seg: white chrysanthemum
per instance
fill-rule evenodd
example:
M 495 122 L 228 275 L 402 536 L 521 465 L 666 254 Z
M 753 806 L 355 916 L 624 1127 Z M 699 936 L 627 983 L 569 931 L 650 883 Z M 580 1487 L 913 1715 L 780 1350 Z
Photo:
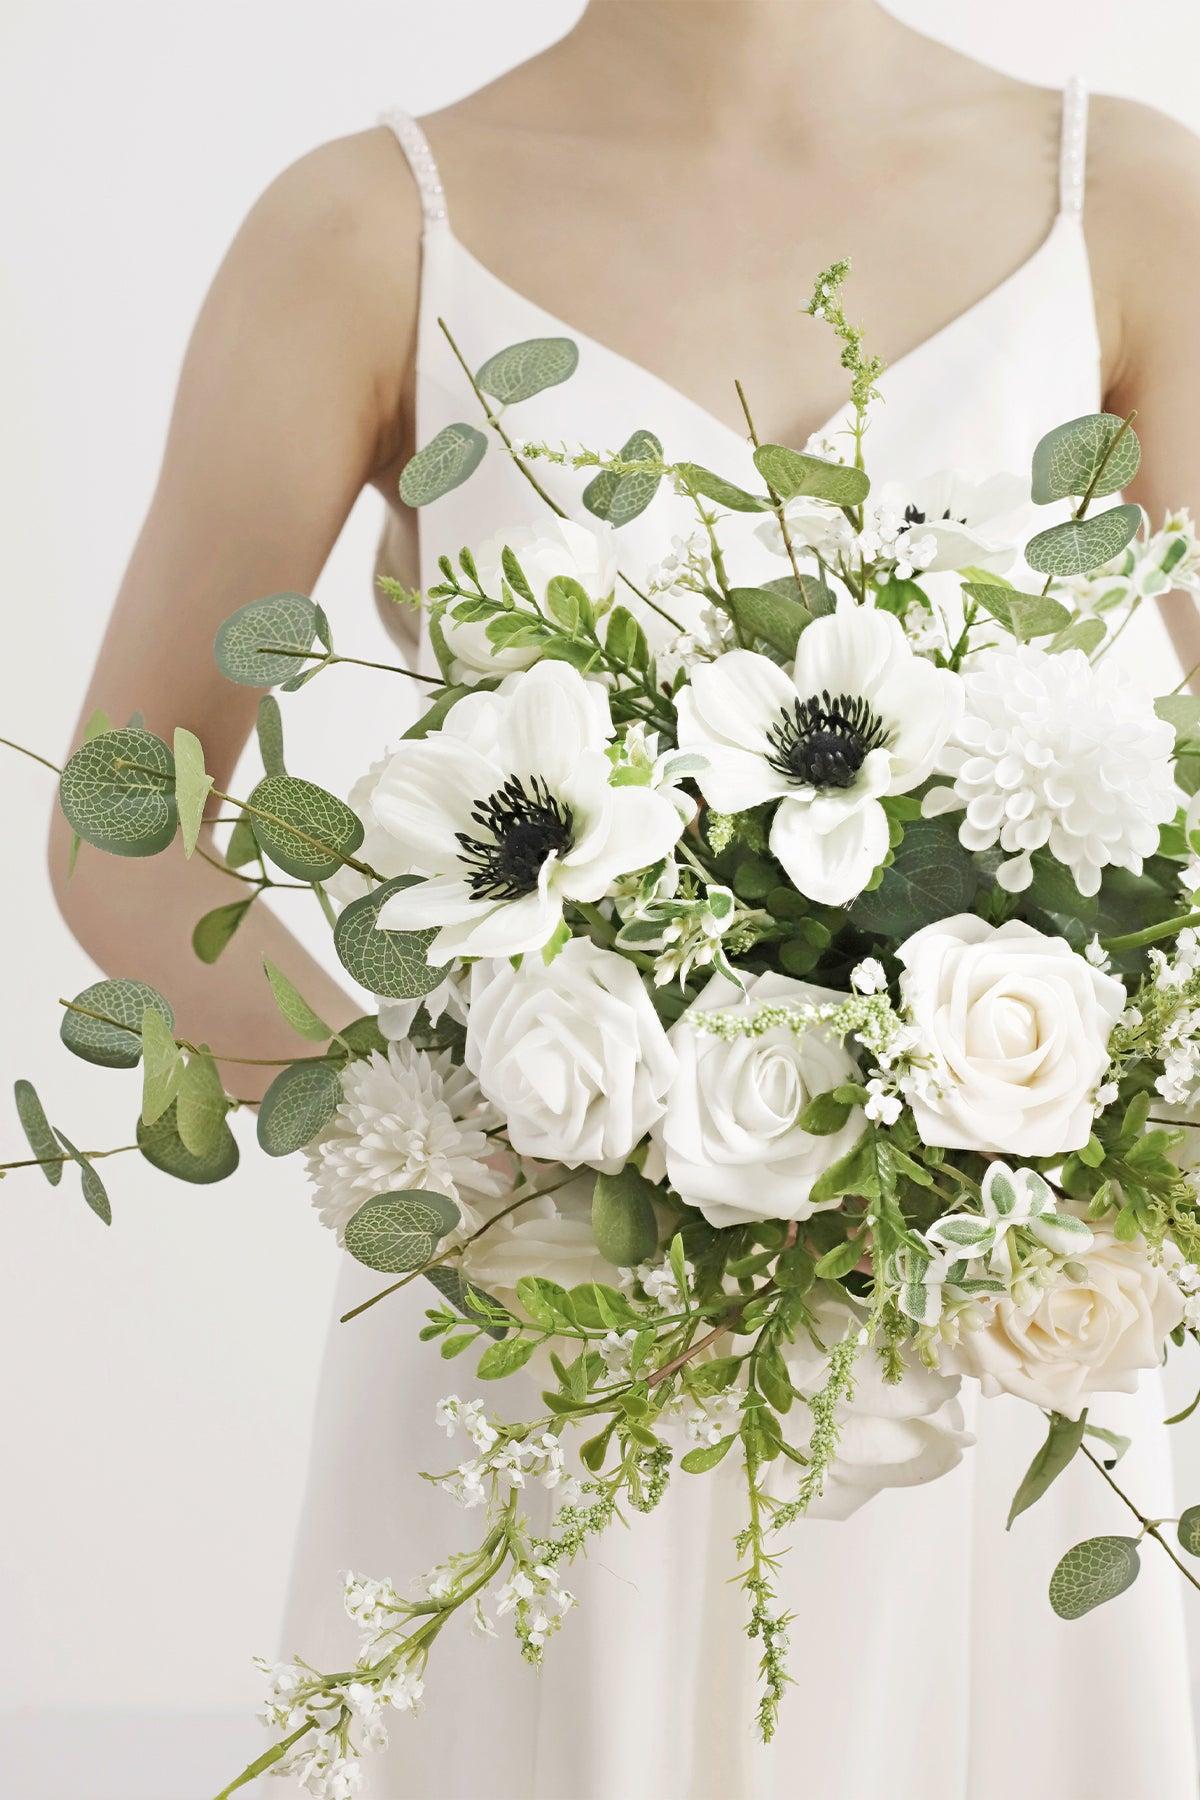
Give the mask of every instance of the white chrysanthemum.
M 461 1206 L 464 1228 L 476 1228 L 472 1203 L 497 1197 L 505 1188 L 500 1174 L 484 1162 L 490 1147 L 485 1131 L 498 1121 L 469 1071 L 454 1066 L 446 1053 L 429 1054 L 401 1041 L 348 1065 L 342 1076 L 343 1099 L 327 1135 L 308 1153 L 308 1171 L 319 1216 L 342 1240 L 346 1223 L 371 1196 L 384 1192 L 417 1189 L 443 1194 Z
M 966 808 L 958 836 L 966 849 L 980 851 L 999 844 L 1011 857 L 997 870 L 997 882 L 1010 893 L 1024 890 L 1032 880 L 1031 853 L 1043 847 L 1070 869 L 1081 895 L 1096 894 L 1104 866 L 1115 865 L 1140 874 L 1144 858 L 1156 850 L 1161 825 L 1174 817 L 1180 799 L 1172 772 L 1173 727 L 1155 715 L 1152 701 L 1112 662 L 1093 667 L 1080 649 L 1055 654 L 1027 645 L 982 651 L 965 676 L 966 704 L 963 719 L 941 759 L 942 772 L 953 777 L 953 786 L 933 788 L 925 800 L 925 816 Z

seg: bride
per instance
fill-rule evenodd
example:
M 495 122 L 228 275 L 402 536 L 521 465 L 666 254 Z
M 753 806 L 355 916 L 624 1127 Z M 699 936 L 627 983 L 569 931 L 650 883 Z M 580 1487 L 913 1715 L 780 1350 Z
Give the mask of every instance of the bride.
M 426 583 L 437 552 L 541 520 L 537 499 L 500 457 L 417 522 L 398 502 L 397 475 L 413 449 L 470 404 L 436 321 L 446 315 L 474 362 L 515 339 L 565 333 L 580 345 L 579 375 L 524 407 L 517 430 L 616 445 L 642 425 L 737 479 L 747 454 L 732 377 L 744 382 L 763 438 L 796 445 L 838 432 L 844 380 L 824 334 L 798 316 L 815 271 L 842 255 L 854 258 L 853 306 L 889 367 L 868 451 L 873 475 L 973 466 L 1022 470 L 1040 432 L 1074 414 L 1136 408 L 1147 455 L 1135 497 L 1154 515 L 1200 491 L 1199 385 L 1189 244 L 1200 227 L 1200 148 L 1178 125 L 1123 101 L 1086 101 L 1014 82 L 919 37 L 867 0 L 595 0 L 567 40 L 419 128 L 406 118 L 323 147 L 280 176 L 245 222 L 205 304 L 187 356 L 160 480 L 84 704 L 123 718 L 157 695 L 151 729 L 195 728 L 223 786 L 252 727 L 257 695 L 222 681 L 210 655 L 215 625 L 247 599 L 282 588 L 309 592 L 357 494 L 371 483 L 387 502 L 382 568 Z M 810 1521 L 794 1532 L 780 1578 L 793 1614 L 795 1693 L 770 1751 L 745 1732 L 755 1660 L 729 1579 L 737 1500 L 718 1480 L 679 1484 L 659 1512 L 610 1537 L 576 1581 L 582 1602 L 541 1675 L 464 1634 L 428 1684 L 426 1709 L 371 1772 L 379 1800 L 635 1800 L 853 1800 L 884 1792 L 898 1800 L 1189 1800 L 1196 1788 L 1180 1595 L 1157 1567 L 1115 1606 L 1066 1625 L 1045 1604 L 1047 1573 L 1068 1543 L 1117 1525 L 1105 1489 L 1074 1468 L 1005 1536 L 1010 1491 L 1034 1448 L 1033 1410 L 992 1400 L 973 1422 L 979 1445 L 954 1473 L 921 1494 L 892 1489 L 846 1523 Z M 406 1296 L 332 1332 L 285 1647 L 321 1661 L 339 1655 L 337 1570 L 401 1577 L 438 1559 L 453 1542 L 454 1520 L 411 1471 L 445 1463 L 431 1417 L 446 1372 L 415 1340 L 421 1303 Z M 263 953 L 287 968 L 323 1017 L 343 1022 L 362 1009 L 260 906 L 211 972 L 186 949 L 194 919 L 228 898 L 226 877 L 200 861 L 95 862 L 87 883 L 65 884 L 66 826 L 54 844 L 56 889 L 71 926 L 100 964 L 164 986 L 192 1040 L 235 1041 L 265 1058 L 293 1051 L 259 975 Z M 1129 1485 L 1169 1512 L 1170 1474 L 1157 1379 L 1105 1406 L 1103 1424 L 1136 1431 Z M 671 530 L 668 495 L 622 539 L 627 567 Z M 1163 613 L 1183 668 L 1200 658 L 1196 620 L 1168 596 Z M 349 707 L 337 726 L 362 765 L 381 740 L 380 723 Z M 578 516 L 578 479 L 563 479 L 554 496 Z M 1148 631 L 1140 655 L 1170 656 Z

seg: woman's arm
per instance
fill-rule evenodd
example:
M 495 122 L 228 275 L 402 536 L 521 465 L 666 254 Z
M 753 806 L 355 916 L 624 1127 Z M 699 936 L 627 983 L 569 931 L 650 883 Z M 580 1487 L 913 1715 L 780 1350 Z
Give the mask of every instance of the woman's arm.
M 1200 522 L 1200 329 L 1197 322 L 1197 281 L 1200 276 L 1200 140 L 1180 124 L 1142 105 L 1104 98 L 1096 103 L 1090 135 L 1093 144 L 1086 213 L 1102 332 L 1108 340 L 1106 407 L 1121 416 L 1137 409 L 1137 429 L 1143 445 L 1143 467 L 1128 496 L 1144 505 L 1155 529 L 1168 511 L 1184 507 Z M 1200 660 L 1200 608 L 1192 597 L 1176 591 L 1160 600 L 1161 609 L 1182 669 L 1192 671 Z
M 148 727 L 169 740 L 176 724 L 198 734 L 218 787 L 225 787 L 254 722 L 260 692 L 231 684 L 218 673 L 211 650 L 217 625 L 240 605 L 275 590 L 310 591 L 358 493 L 402 448 L 416 310 L 420 209 L 391 134 L 372 132 L 325 146 L 288 170 L 261 198 L 242 227 L 206 299 L 186 356 L 158 485 L 105 636 L 81 717 L 100 707 L 117 723 L 140 709 Z M 51 869 L 56 896 L 72 932 L 107 973 L 144 978 L 169 995 L 186 1036 L 246 1056 L 294 1056 L 298 1041 L 278 1017 L 261 967 L 264 953 L 287 971 L 321 1014 L 337 1025 L 353 1015 L 352 1003 L 263 907 L 254 907 L 214 968 L 202 966 L 190 946 L 192 927 L 204 912 L 251 890 L 197 857 L 185 862 L 180 844 L 146 861 L 114 858 L 82 846 L 74 877 L 66 877 L 69 829 L 59 816 L 52 832 Z M 230 1091 L 252 1098 L 272 1072 L 229 1068 Z

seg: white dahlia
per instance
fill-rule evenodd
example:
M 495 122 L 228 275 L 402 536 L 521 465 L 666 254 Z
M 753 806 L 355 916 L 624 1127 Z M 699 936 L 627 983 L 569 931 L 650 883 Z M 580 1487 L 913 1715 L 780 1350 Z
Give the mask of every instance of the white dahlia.
M 469 1071 L 456 1067 L 445 1053 L 428 1054 L 399 1041 L 389 1045 L 387 1055 L 377 1052 L 349 1064 L 342 1076 L 343 1098 L 326 1136 L 308 1152 L 307 1165 L 321 1222 L 336 1231 L 341 1242 L 348 1219 L 374 1194 L 414 1189 L 443 1194 L 459 1205 L 467 1229 L 479 1224 L 472 1203 L 493 1199 L 506 1190 L 501 1174 L 484 1162 L 490 1150 L 486 1131 L 498 1121 Z
M 1092 666 L 1081 649 L 1052 654 L 1031 645 L 981 651 L 965 676 L 966 705 L 963 717 L 941 760 L 941 772 L 953 776 L 953 786 L 932 788 L 923 805 L 926 816 L 966 808 L 958 836 L 966 849 L 977 852 L 999 844 L 1011 857 L 998 868 L 997 882 L 1010 893 L 1024 890 L 1032 880 L 1031 853 L 1042 847 L 1069 868 L 1081 895 L 1096 894 L 1104 866 L 1117 865 L 1137 874 L 1158 845 L 1160 826 L 1174 817 L 1180 800 L 1172 770 L 1173 727 L 1155 715 L 1152 700 L 1113 663 Z

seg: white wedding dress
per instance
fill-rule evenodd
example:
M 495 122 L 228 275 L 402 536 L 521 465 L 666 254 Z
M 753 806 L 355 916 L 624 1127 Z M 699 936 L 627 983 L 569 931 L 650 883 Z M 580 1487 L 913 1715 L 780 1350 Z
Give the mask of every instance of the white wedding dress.
M 732 1543 L 743 1517 L 737 1476 L 678 1477 L 657 1513 L 614 1529 L 568 1577 L 580 1600 L 538 1674 L 520 1661 L 515 1642 L 479 1640 L 456 1620 L 435 1648 L 419 1718 L 395 1716 L 390 1750 L 366 1761 L 371 1800 L 1002 1800 L 1193 1800 L 1197 1792 L 1180 1579 L 1151 1545 L 1134 1589 L 1081 1622 L 1059 1622 L 1045 1597 L 1050 1570 L 1066 1547 L 1091 1533 L 1128 1530 L 1131 1521 L 1091 1467 L 1079 1463 L 1006 1535 L 1006 1507 L 1042 1433 L 1036 1410 L 1009 1400 L 981 1402 L 963 1393 L 979 1444 L 952 1474 L 925 1489 L 886 1491 L 846 1523 L 805 1522 L 791 1530 L 779 1585 L 795 1619 L 782 1727 L 769 1749 L 751 1734 L 758 1648 L 746 1638 Z M 283 1651 L 342 1668 L 357 1637 L 340 1613 L 338 1571 L 347 1567 L 406 1583 L 454 1548 L 473 1544 L 479 1523 L 417 1477 L 458 1460 L 432 1419 L 442 1392 L 472 1393 L 470 1359 L 448 1366 L 416 1337 L 430 1294 L 414 1287 L 331 1334 L 316 1420 L 314 1456 Z M 1082 221 L 1085 96 L 1073 83 L 1064 104 L 1061 209 L 1047 240 L 1023 266 L 964 314 L 887 370 L 868 448 L 875 481 L 951 468 L 1022 471 L 1044 430 L 1100 406 L 1098 340 Z M 473 366 L 507 343 L 542 335 L 571 335 L 581 351 L 576 376 L 513 410 L 512 427 L 524 435 L 617 448 L 636 427 L 652 428 L 668 449 L 748 483 L 754 476 L 746 441 L 654 375 L 552 317 L 487 271 L 453 235 L 438 175 L 419 126 L 389 118 L 415 173 L 426 213 L 417 368 L 418 442 L 478 409 L 435 321 L 446 317 Z M 421 581 L 437 580 L 434 557 L 540 516 L 541 502 L 495 444 L 470 482 L 420 514 Z M 1125 1485 L 1152 1515 L 1174 1512 L 1160 1379 L 1152 1375 L 1136 1395 L 1099 1401 L 1093 1419 L 1136 1439 L 1121 1469 Z M 622 564 L 632 570 L 662 556 L 672 532 L 693 529 L 688 506 L 666 492 L 619 535 Z M 581 476 L 541 464 L 540 477 L 570 513 L 581 518 Z M 339 1297 L 348 1305 L 371 1290 L 374 1278 L 347 1261 Z M 361 767 L 381 751 L 388 727 L 361 720 Z M 507 1382 L 490 1399 L 516 1416 L 529 1397 Z

